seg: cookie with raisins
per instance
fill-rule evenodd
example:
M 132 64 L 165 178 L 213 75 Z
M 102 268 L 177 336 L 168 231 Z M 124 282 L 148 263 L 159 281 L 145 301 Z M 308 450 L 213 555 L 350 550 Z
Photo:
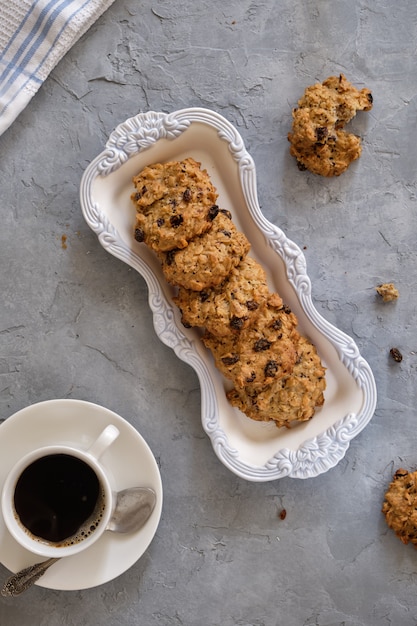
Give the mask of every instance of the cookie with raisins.
M 233 381 L 236 387 L 243 388 L 250 384 L 256 387 L 261 387 L 292 372 L 296 359 L 294 341 L 297 336 L 297 319 L 294 313 L 284 305 L 278 294 L 270 294 L 266 302 L 261 308 L 255 324 L 243 330 L 237 335 L 231 334 L 225 337 L 217 337 L 206 331 L 203 337 L 203 344 L 211 350 L 217 367 L 225 377 Z
M 238 231 L 232 221 L 230 212 L 219 209 L 217 215 L 213 218 L 211 230 L 190 240 L 185 248 L 159 253 L 163 274 L 170 284 L 192 290 L 199 291 L 218 285 L 223 281 L 233 268 L 237 266 L 250 250 L 250 243 L 244 234 Z
M 136 190 L 130 195 L 136 209 L 135 239 L 146 244 L 155 251 L 168 251 L 172 249 L 186 247 L 191 239 L 209 230 L 212 224 L 212 218 L 216 213 L 217 192 L 210 179 L 207 171 L 201 169 L 201 164 L 190 158 L 180 161 L 174 161 L 163 164 L 159 163 L 148 166 L 132 179 Z
M 197 292 L 180 287 L 177 296 L 172 299 L 181 311 L 183 324 L 187 327 L 204 327 L 209 332 L 217 337 L 227 336 L 231 333 L 240 331 L 254 323 L 262 304 L 269 294 L 267 283 L 266 274 L 262 266 L 254 259 L 247 256 L 234 268 L 220 285 Z
M 307 169 L 316 174 L 328 177 L 339 175 L 347 169 L 351 162 L 360 157 L 362 148 L 360 138 L 344 130 L 344 126 L 355 116 L 358 111 L 371 111 L 373 100 L 372 95 L 369 89 L 365 88 L 358 90 L 342 75 L 332 76 L 321 83 L 317 83 L 307 88 L 292 114 L 293 119 L 291 132 L 287 135 L 290 142 L 290 154 L 295 157 L 300 169 Z
M 296 361 L 292 371 L 289 375 L 276 378 L 262 387 L 258 387 L 249 383 L 243 388 L 236 386 L 226 394 L 229 402 L 252 419 L 258 421 L 274 421 L 277 427 L 289 427 L 295 422 L 299 423 L 310 420 L 314 415 L 318 407 L 322 406 L 324 402 L 324 392 L 326 387 L 325 370 L 314 346 L 306 337 L 299 335 L 295 343 Z
M 417 471 L 409 472 L 404 469 L 398 469 L 395 474 L 385 494 L 382 510 L 388 525 L 395 533 L 400 540 L 405 544 L 411 543 L 417 548 Z

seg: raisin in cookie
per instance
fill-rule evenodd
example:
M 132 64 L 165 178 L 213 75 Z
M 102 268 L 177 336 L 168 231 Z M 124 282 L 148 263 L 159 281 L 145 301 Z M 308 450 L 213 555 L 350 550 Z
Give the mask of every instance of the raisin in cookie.
M 181 311 L 183 324 L 188 327 L 204 327 L 212 334 L 217 337 L 227 336 L 234 332 L 239 331 L 253 324 L 262 304 L 266 299 L 269 293 L 265 272 L 262 266 L 254 259 L 246 256 L 230 273 L 220 285 L 197 292 L 193 290 L 180 288 L 177 296 L 172 299 Z
M 206 170 L 200 170 L 200 164 L 190 157 L 182 161 L 174 161 L 163 164 L 157 163 L 147 167 L 137 175 L 133 179 L 136 190 L 131 196 L 136 208 L 136 214 L 135 237 L 137 241 L 144 242 L 155 251 L 166 251 L 176 248 L 183 248 L 187 246 L 190 239 L 207 231 L 211 228 L 211 211 L 217 200 L 217 192 L 210 179 Z
M 270 294 L 267 301 L 262 307 L 254 325 L 242 330 L 238 335 L 231 334 L 226 337 L 217 337 L 206 331 L 202 339 L 205 346 L 211 350 L 217 367 L 225 377 L 233 381 L 234 385 L 242 388 L 250 383 L 255 387 L 263 386 L 274 379 L 278 379 L 290 373 L 295 365 L 296 353 L 294 346 L 294 338 L 296 334 L 297 319 L 290 309 L 284 305 L 280 297 L 276 294 Z
M 393 478 L 385 495 L 382 511 L 384 513 L 387 524 L 395 533 L 404 544 L 412 543 L 417 548 L 417 472 L 409 472 L 403 469 L 398 469 Z
M 231 404 L 256 421 L 274 421 L 277 427 L 290 427 L 293 422 L 301 422 L 310 420 L 314 415 L 316 411 L 324 402 L 324 393 L 326 385 L 324 368 L 313 344 L 305 337 L 299 335 L 296 344 L 296 362 L 291 374 L 274 380 L 269 384 L 259 388 L 249 384 L 243 388 L 237 387 L 228 392 L 227 396 Z
M 223 281 L 233 268 L 237 266 L 250 250 L 250 244 L 245 235 L 237 230 L 232 221 L 230 212 L 223 210 L 218 210 L 217 214 L 212 221 L 212 228 L 204 234 L 192 239 L 185 248 L 158 254 L 162 266 L 162 270 L 166 279 L 170 284 L 192 290 L 199 291 L 218 285 Z
M 300 169 L 307 169 L 316 174 L 328 177 L 337 176 L 344 172 L 350 164 L 361 155 L 361 143 L 360 138 L 343 130 L 344 126 L 356 115 L 357 111 L 369 111 L 372 107 L 373 98 L 369 89 L 365 88 L 358 90 L 342 74 L 338 77 L 333 76 L 320 83 L 308 87 L 305 91 L 303 96 L 298 102 L 298 108 L 294 109 L 292 114 L 293 118 L 292 131 L 287 135 L 290 142 L 290 153 L 297 159 Z

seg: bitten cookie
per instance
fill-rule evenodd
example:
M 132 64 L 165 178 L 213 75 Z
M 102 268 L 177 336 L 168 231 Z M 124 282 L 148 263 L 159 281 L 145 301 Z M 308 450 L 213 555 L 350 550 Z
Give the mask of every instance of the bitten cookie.
M 181 311 L 183 324 L 188 327 L 205 327 L 207 331 L 219 337 L 228 336 L 232 332 L 240 331 L 253 323 L 259 312 L 261 304 L 265 301 L 269 293 L 264 268 L 254 259 L 246 256 L 230 273 L 223 282 L 218 286 L 197 292 L 189 289 L 180 288 L 177 296 L 172 299 Z
M 398 469 L 393 478 L 385 495 L 385 500 L 382 508 L 387 524 L 404 544 L 412 543 L 417 548 L 417 472 L 410 473 L 404 469 Z
M 182 161 L 169 162 L 164 164 L 158 163 L 148 166 L 137 175 L 133 179 L 136 190 L 131 196 L 136 208 L 135 240 L 145 243 L 155 251 L 166 251 L 176 248 L 184 248 L 192 238 L 209 230 L 212 226 L 210 217 L 217 200 L 217 192 L 210 179 L 206 170 L 200 170 L 200 164 L 190 157 Z
M 297 160 L 300 169 L 307 169 L 316 174 L 328 177 L 337 176 L 346 170 L 350 163 L 360 157 L 362 148 L 360 138 L 343 130 L 344 126 L 356 115 L 357 111 L 371 111 L 373 100 L 372 95 L 369 89 L 365 88 L 358 90 L 342 74 L 338 77 L 333 76 L 320 83 L 307 87 L 292 114 L 293 118 L 292 129 L 288 136 L 290 143 L 290 152 Z
M 202 339 L 205 346 L 211 350 L 217 367 L 225 377 L 232 380 L 236 387 L 245 388 L 249 383 L 256 387 L 260 387 L 291 372 L 295 364 L 296 358 L 296 352 L 294 346 L 297 322 L 296 316 L 283 304 L 281 298 L 276 294 L 271 294 L 259 313 L 255 324 L 243 330 L 237 335 L 230 334 L 226 337 L 218 337 L 206 332 Z
M 190 240 L 186 248 L 158 254 L 166 280 L 171 284 L 193 290 L 200 291 L 220 284 L 230 272 L 232 268 L 237 266 L 250 250 L 250 244 L 245 235 L 237 230 L 232 221 L 230 212 L 223 210 L 218 210 L 217 215 L 213 218 L 212 228 L 206 233 Z
M 299 335 L 296 344 L 296 362 L 290 375 L 275 379 L 269 384 L 259 388 L 249 384 L 242 388 L 236 387 L 228 392 L 227 396 L 231 404 L 256 421 L 274 421 L 277 427 L 290 427 L 293 422 L 308 421 L 313 417 L 317 408 L 323 405 L 326 384 L 325 377 L 325 369 L 322 364 L 315 348 L 307 338 Z

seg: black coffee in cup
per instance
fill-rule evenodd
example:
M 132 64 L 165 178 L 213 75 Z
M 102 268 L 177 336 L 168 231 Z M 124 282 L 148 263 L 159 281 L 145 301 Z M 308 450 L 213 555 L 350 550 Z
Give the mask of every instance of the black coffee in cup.
M 34 461 L 22 472 L 16 484 L 14 496 L 14 506 L 21 523 L 29 533 L 43 540 L 56 544 L 69 545 L 81 541 L 93 532 L 100 520 L 104 505 L 104 497 L 100 482 L 94 470 L 84 461 L 69 454 L 60 453 L 44 456 Z

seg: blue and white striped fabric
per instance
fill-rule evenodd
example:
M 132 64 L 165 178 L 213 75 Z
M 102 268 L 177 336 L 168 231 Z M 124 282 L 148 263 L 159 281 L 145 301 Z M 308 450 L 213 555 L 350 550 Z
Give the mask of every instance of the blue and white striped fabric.
M 25 107 L 58 62 L 71 47 L 88 29 L 103 12 L 111 5 L 114 0 L 0 0 L 0 135 L 8 128 Z

